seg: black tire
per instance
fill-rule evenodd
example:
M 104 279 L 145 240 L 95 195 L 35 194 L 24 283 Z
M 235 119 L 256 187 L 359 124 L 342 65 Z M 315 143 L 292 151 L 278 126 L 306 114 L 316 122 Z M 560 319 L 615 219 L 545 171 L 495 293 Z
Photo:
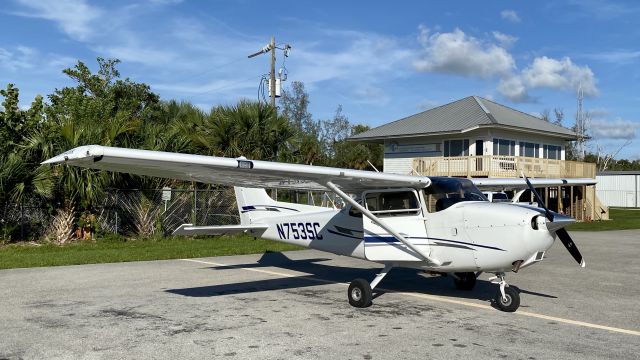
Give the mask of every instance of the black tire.
M 476 278 L 475 273 L 471 272 L 465 272 L 463 273 L 455 273 L 455 276 L 457 276 L 457 280 L 454 276 L 454 282 L 455 286 L 458 290 L 471 291 L 475 287 L 476 283 Z
M 348 294 L 349 304 L 355 307 L 362 308 L 367 307 L 371 305 L 372 297 L 372 290 L 369 283 L 363 279 L 359 278 L 352 281 L 348 289 Z
M 498 291 L 495 299 L 495 303 L 498 309 L 505 312 L 515 312 L 520 305 L 520 299 L 519 292 L 513 287 L 505 287 L 505 293 L 506 301 L 503 299 L 500 291 Z

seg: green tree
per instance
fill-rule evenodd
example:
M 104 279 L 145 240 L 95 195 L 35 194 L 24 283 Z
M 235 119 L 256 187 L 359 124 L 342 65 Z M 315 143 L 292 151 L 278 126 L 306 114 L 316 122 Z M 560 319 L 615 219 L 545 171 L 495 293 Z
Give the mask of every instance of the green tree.
M 308 110 L 309 103 L 309 96 L 305 89 L 304 83 L 297 81 L 292 82 L 290 90 L 284 90 L 280 102 L 282 109 L 281 113 L 291 124 L 294 130 L 298 133 L 305 133 L 317 136 L 319 131 L 319 126 L 318 122 L 314 121 L 311 114 Z
M 362 170 L 372 170 L 369 161 L 380 171 L 382 171 L 383 161 L 383 147 L 381 144 L 361 143 L 348 141 L 346 139 L 336 144 L 335 166 L 351 168 Z M 356 135 L 362 132 L 369 130 L 369 127 L 365 125 L 355 125 L 351 127 L 350 136 Z
M 190 139 L 194 147 L 195 152 L 218 156 L 236 157 L 243 156 L 253 159 L 268 160 L 287 159 L 291 142 L 294 136 L 293 129 L 284 117 L 278 116 L 271 106 L 260 102 L 244 100 L 235 105 L 215 107 L 207 115 L 195 108 L 187 110 L 192 114 L 189 118 L 194 121 L 185 121 L 180 126 L 181 132 Z
M 43 124 L 43 102 L 41 96 L 37 96 L 28 110 L 21 110 L 19 106 L 19 90 L 12 84 L 8 84 L 6 90 L 0 90 L 0 94 L 4 99 L 2 103 L 3 109 L 0 113 L 0 201 L 10 201 L 17 202 L 22 200 L 26 193 L 32 193 L 44 197 L 50 197 L 52 189 L 51 174 L 49 167 L 39 167 L 39 160 L 31 158 L 25 150 L 26 135 L 37 131 Z
M 119 60 L 107 60 L 97 58 L 99 68 L 96 74 L 92 73 L 84 63 L 78 62 L 74 67 L 62 71 L 76 82 L 76 86 L 57 90 L 49 96 L 49 104 L 44 106 L 46 120 L 41 128 L 28 137 L 28 146 L 33 158 L 45 159 L 78 146 L 93 144 L 127 147 L 138 147 L 146 142 L 142 136 L 151 134 L 139 131 L 145 124 L 155 122 L 162 109 L 158 96 L 150 91 L 149 85 L 136 83 L 128 79 L 119 79 L 119 73 L 116 68 Z M 117 184 L 131 184 L 138 178 L 130 176 L 63 166 L 57 166 L 52 169 L 55 180 L 55 190 L 60 203 L 67 201 L 79 204 L 81 208 L 87 208 L 101 200 L 105 188 Z

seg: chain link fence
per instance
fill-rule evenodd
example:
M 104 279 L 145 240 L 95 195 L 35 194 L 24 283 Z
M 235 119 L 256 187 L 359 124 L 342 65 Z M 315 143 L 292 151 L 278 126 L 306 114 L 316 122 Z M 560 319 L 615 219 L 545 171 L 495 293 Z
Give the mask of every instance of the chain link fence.
M 0 238 L 3 243 L 15 240 L 37 239 L 43 236 L 51 220 L 51 210 L 47 203 L 39 199 L 25 199 L 19 203 L 12 203 L 0 204 Z
M 170 235 L 176 228 L 185 223 L 190 223 L 200 226 L 238 224 L 239 218 L 233 188 L 215 189 L 168 189 L 144 190 L 116 190 L 109 192 L 105 198 L 104 205 L 96 211 L 98 228 L 102 231 L 126 235 L 140 235 L 147 236 L 159 233 Z
M 93 226 L 98 232 L 134 236 L 169 235 L 181 225 L 187 223 L 202 226 L 239 224 L 240 220 L 233 188 L 221 187 L 209 189 L 131 189 L 108 189 L 100 204 L 91 208 L 88 213 L 92 214 Z M 3 243 L 20 240 L 38 240 L 45 236 L 57 210 L 62 208 L 62 204 L 53 204 L 41 199 L 30 199 L 18 204 L 14 203 L 0 204 L 0 236 Z M 342 207 L 340 200 L 332 193 L 280 190 L 268 190 L 271 197 L 283 201 L 330 207 Z M 82 213 L 76 213 L 77 227 L 83 227 Z

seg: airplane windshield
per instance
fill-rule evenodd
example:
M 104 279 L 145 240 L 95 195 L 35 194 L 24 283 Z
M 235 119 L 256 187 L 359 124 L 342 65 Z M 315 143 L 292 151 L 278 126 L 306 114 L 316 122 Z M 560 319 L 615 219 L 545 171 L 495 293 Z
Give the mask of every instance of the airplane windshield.
M 431 178 L 432 184 L 424 190 L 429 204 L 429 211 L 431 212 L 444 210 L 456 203 L 464 201 L 489 201 L 482 193 L 469 179 L 449 178 Z

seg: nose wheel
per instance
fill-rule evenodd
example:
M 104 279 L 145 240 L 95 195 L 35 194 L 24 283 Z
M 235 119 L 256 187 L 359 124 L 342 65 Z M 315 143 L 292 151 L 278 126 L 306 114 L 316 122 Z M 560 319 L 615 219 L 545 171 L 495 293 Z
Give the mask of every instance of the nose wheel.
M 514 288 L 509 286 L 506 282 L 504 278 L 504 273 L 499 273 L 494 277 L 490 278 L 491 282 L 500 286 L 498 291 L 495 297 L 495 304 L 498 309 L 502 311 L 509 312 L 515 312 L 519 308 L 520 304 L 520 299 L 519 292 Z

